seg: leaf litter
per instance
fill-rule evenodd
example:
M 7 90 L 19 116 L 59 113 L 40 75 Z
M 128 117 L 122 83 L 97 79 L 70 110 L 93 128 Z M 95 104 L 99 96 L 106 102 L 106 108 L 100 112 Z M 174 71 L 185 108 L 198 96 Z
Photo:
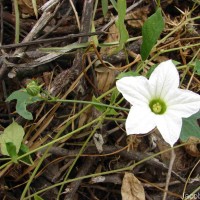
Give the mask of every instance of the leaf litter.
M 21 111 L 22 117 L 28 115 L 26 120 L 16 113 L 16 101 L 4 102 L 10 94 L 25 87 L 24 82 L 36 79 L 46 93 L 63 99 L 93 101 L 115 106 L 130 108 L 130 106 L 115 89 L 115 82 L 117 77 L 141 74 L 146 76 L 156 64 L 169 59 L 176 61 L 181 79 L 181 88 L 189 89 L 199 94 L 200 90 L 199 71 L 199 62 L 200 30 L 198 24 L 200 19 L 198 15 L 200 7 L 195 1 L 161 1 L 161 14 L 165 23 L 164 29 L 158 35 L 149 48 L 141 51 L 142 37 L 142 28 L 146 20 L 157 11 L 155 1 L 146 0 L 135 2 L 126 0 L 127 8 L 132 8 L 126 15 L 124 21 L 120 19 L 118 26 L 114 23 L 108 25 L 117 15 L 117 5 L 125 6 L 121 1 L 104 1 L 104 6 L 108 2 L 108 10 L 103 13 L 100 0 L 95 13 L 94 24 L 99 46 L 95 46 L 89 39 L 91 17 L 89 20 L 86 15 L 86 11 L 94 12 L 95 1 L 91 0 L 90 7 L 85 8 L 86 2 L 79 0 L 74 0 L 73 3 L 80 19 L 84 35 L 79 35 L 79 28 L 71 4 L 67 1 L 48 5 L 45 11 L 39 8 L 52 1 L 37 1 L 25 0 L 19 1 L 20 23 L 20 43 L 15 45 L 15 15 L 12 3 L 7 1 L 1 2 L 2 9 L 3 36 L 1 32 L 1 61 L 6 68 L 1 67 L 0 73 L 1 83 L 0 87 L 1 109 L 0 125 L 1 139 L 6 137 L 7 131 L 15 123 L 14 131 L 9 132 L 13 136 L 7 141 L 8 145 L 1 144 L 0 172 L 2 179 L 0 193 L 1 199 L 28 199 L 32 197 L 36 199 L 135 199 L 162 199 L 166 176 L 170 155 L 167 151 L 169 147 L 163 140 L 157 130 L 153 130 L 151 134 L 127 138 L 124 125 L 128 112 L 124 110 L 118 110 L 76 103 L 46 102 L 26 95 L 30 102 L 18 95 L 22 107 Z M 182 129 L 183 133 L 177 144 L 176 153 L 176 160 L 174 165 L 167 198 L 173 200 L 192 195 L 195 199 L 198 195 L 199 179 L 199 112 L 190 119 L 185 119 Z M 120 40 L 120 36 L 126 27 L 129 37 L 125 34 Z M 146 61 L 145 65 L 137 56 L 141 54 Z M 92 182 L 93 178 L 101 177 L 98 182 Z M 74 34 L 74 37 L 64 38 L 68 34 Z M 28 36 L 30 32 L 34 32 L 34 37 Z M 40 26 L 36 24 L 42 18 Z M 8 74 L 12 74 L 12 78 L 8 78 Z M 8 153 L 13 160 L 9 160 Z M 26 147 L 20 146 L 22 142 Z M 6 148 L 13 150 L 7 152 Z M 116 46 L 119 41 L 120 47 Z M 38 40 L 42 41 L 34 44 Z M 25 46 L 20 46 L 23 42 Z

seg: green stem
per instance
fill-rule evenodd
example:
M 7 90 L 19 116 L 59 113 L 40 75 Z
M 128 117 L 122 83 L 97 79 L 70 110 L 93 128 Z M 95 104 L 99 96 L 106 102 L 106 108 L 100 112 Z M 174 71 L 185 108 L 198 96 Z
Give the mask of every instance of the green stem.
M 35 195 L 37 195 L 51 189 L 55 187 L 57 187 L 63 184 L 71 183 L 71 182 L 80 180 L 90 178 L 97 176 L 101 176 L 110 174 L 115 173 L 121 172 L 124 171 L 132 170 L 133 166 L 132 164 L 131 166 L 122 168 L 120 169 L 109 171 L 93 174 L 88 175 L 80 177 L 79 177 L 72 179 L 67 180 L 53 185 L 43 189 L 39 191 L 34 193 L 34 194 L 29 195 L 29 196 L 24 198 L 23 200 L 27 200 Z M 137 165 L 135 164 L 134 164 L 135 166 L 134 167 Z
M 116 173 L 126 171 L 132 170 L 137 166 L 148 160 L 149 160 L 153 158 L 169 151 L 173 148 L 171 148 L 165 150 L 152 155 L 142 160 L 135 163 L 130 166 L 114 170 L 110 171 L 103 172 L 94 174 L 87 175 L 85 176 L 79 177 L 72 179 L 61 182 L 48 187 L 41 190 L 32 194 L 22 200 L 27 200 L 27 199 L 39 194 L 47 191 L 48 190 L 53 189 L 51 188 L 57 187 L 63 184 L 69 183 L 75 181 L 90 178 L 100 176 Z M 183 144 L 178 145 L 174 147 L 172 147 L 175 149 L 181 147 L 185 145 L 187 145 L 187 143 L 183 143 Z
M 41 149 L 45 147 L 47 147 L 46 151 L 45 152 L 42 157 L 41 157 L 39 162 L 31 175 L 31 176 L 28 181 L 26 185 L 26 187 L 25 187 L 20 199 L 23 200 L 24 200 L 26 193 L 30 186 L 30 185 L 34 178 L 41 165 L 43 161 L 46 157 L 47 154 L 49 150 L 53 144 L 59 141 L 70 137 L 77 132 L 78 132 L 83 129 L 91 125 L 99 120 L 99 118 L 96 119 L 89 123 L 84 126 L 81 127 L 75 130 L 70 133 L 59 138 L 54 139 L 53 141 L 48 143 L 48 144 L 42 146 L 42 148 L 40 147 L 36 149 L 31 152 L 32 153 Z M 66 124 L 63 129 L 61 131 L 60 130 L 56 136 L 57 137 L 65 130 L 66 126 Z M 25 154 L 22 156 L 18 157 L 18 160 L 27 155 Z M 30 155 L 30 152 L 29 153 Z
M 160 0 L 157 0 L 157 10 L 160 6 Z
M 63 139 L 66 139 L 69 135 L 69 137 L 74 134 L 73 132 L 77 132 L 78 130 L 76 130 L 62 137 L 57 139 L 57 140 L 54 141 L 54 140 L 44 145 L 37 148 L 22 155 L 17 158 L 17 160 L 19 160 L 25 157 L 42 149 L 48 147 L 48 146 L 53 144 Z M 71 118 L 70 119 L 71 121 L 76 119 L 79 115 L 92 106 L 90 105 L 92 104 L 89 104 L 86 106 L 78 113 Z M 117 87 L 114 87 L 112 88 L 106 92 L 101 95 L 101 96 L 96 99 L 99 100 L 100 100 L 109 94 L 113 92 L 116 88 Z M 85 128 L 90 125 L 91 125 L 96 122 L 95 120 L 87 124 L 80 128 L 78 129 L 80 130 L 84 129 Z M 0 166 L 0 170 L 4 168 L 8 165 L 12 164 L 12 161 L 10 161 Z M 70 120 L 63 128 L 59 133 L 61 134 L 67 127 L 70 123 Z
M 74 160 L 67 173 L 64 179 L 65 182 L 68 178 L 71 172 L 77 161 L 83 152 L 86 146 L 90 140 L 91 138 L 102 123 L 104 114 L 100 116 L 99 119 L 98 123 L 90 134 L 89 136 L 82 146 L 78 154 Z M 63 183 L 60 188 L 58 195 L 57 194 L 57 198 L 58 200 L 60 196 L 62 191 L 65 184 Z
M 118 118 L 109 117 L 105 117 L 104 120 L 117 121 L 124 121 L 122 122 L 126 121 L 126 119 Z
M 70 138 L 73 134 L 78 132 L 87 127 L 92 125 L 94 123 L 98 121 L 98 118 L 81 127 L 80 128 L 73 131 L 65 135 L 50 142 L 42 146 L 38 147 L 38 148 L 24 154 L 18 157 L 17 160 L 19 160 L 31 154 L 36 152 L 49 146 L 54 144 L 55 143 L 65 139 Z M 4 164 L 5 165 L 0 166 L 0 169 L 2 169 L 7 166 L 7 165 L 12 163 L 12 161 L 10 161 Z M 65 125 L 61 131 L 59 131 L 59 134 L 63 132 L 68 125 L 69 124 Z
M 72 100 L 58 99 L 54 99 L 52 100 L 48 100 L 46 101 L 51 103 L 54 102 L 70 103 L 77 103 L 84 104 L 88 104 L 96 106 L 100 106 L 114 109 L 118 110 L 129 111 L 129 109 L 127 108 L 119 107 L 105 104 L 92 101 L 88 101 L 76 100 Z
M 200 46 L 200 43 L 196 43 L 198 44 L 195 44 L 184 46 L 179 47 L 165 50 L 161 50 L 160 53 L 161 54 L 169 52 L 178 50 L 182 49 L 186 49 L 197 46 Z
M 198 186 L 192 193 L 182 200 L 186 200 L 195 199 L 194 196 L 200 189 L 200 186 Z M 198 199 L 197 197 L 196 199 Z M 199 194 L 199 193 L 198 192 L 198 194 Z
M 186 19 L 186 20 L 181 22 L 181 24 L 180 24 L 174 29 L 172 30 L 174 31 L 172 31 L 163 38 L 157 42 L 157 45 L 156 43 L 155 47 L 161 44 L 162 43 L 164 43 L 166 39 L 170 37 L 172 35 L 179 29 L 190 21 L 199 19 L 200 17 L 200 16 L 196 16 L 198 17 L 190 18 Z

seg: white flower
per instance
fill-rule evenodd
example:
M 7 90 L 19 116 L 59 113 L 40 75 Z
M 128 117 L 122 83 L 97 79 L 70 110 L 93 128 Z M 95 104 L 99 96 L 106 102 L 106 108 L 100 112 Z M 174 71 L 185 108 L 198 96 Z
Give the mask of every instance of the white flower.
M 179 89 L 179 75 L 177 70 L 175 66 L 171 60 L 160 63 L 150 76 L 149 80 L 142 76 L 132 77 L 124 77 L 116 82 L 117 88 L 122 94 L 126 100 L 130 102 L 132 106 L 129 113 L 128 117 L 126 121 L 126 128 L 127 134 L 142 134 L 147 133 L 156 127 L 160 132 L 164 140 L 172 146 L 178 139 L 180 135 L 182 124 L 182 118 L 187 118 L 199 111 L 200 107 L 200 95 L 188 90 Z

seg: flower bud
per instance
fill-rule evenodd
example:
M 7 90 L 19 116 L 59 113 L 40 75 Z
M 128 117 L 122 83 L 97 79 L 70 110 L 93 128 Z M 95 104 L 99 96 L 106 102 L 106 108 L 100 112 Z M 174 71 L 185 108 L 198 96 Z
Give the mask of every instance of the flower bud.
M 41 89 L 41 85 L 40 87 L 37 83 L 38 82 L 32 81 L 28 83 L 26 89 L 27 93 L 32 96 L 35 96 L 39 94 Z

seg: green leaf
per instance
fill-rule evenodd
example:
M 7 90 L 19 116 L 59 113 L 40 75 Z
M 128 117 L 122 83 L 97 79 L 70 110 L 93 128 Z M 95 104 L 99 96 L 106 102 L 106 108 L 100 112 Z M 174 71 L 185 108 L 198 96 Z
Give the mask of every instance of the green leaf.
M 6 101 L 10 101 L 16 99 L 17 101 L 16 108 L 16 112 L 24 118 L 28 120 L 32 120 L 33 118 L 32 113 L 28 111 L 27 110 L 26 108 L 28 104 L 31 104 L 38 101 L 41 101 L 42 99 L 36 96 L 34 96 L 34 97 L 29 94 L 24 90 L 18 90 L 14 92 L 6 99 Z
M 118 112 L 116 111 L 112 108 L 108 108 L 108 112 L 107 110 L 106 115 L 110 116 L 108 115 L 115 115 L 113 116 L 118 115 Z
M 179 62 L 180 61 L 172 60 L 172 63 L 177 66 L 178 65 L 182 64 Z
M 6 145 L 6 149 L 9 155 L 14 163 L 18 163 L 17 160 L 18 155 L 17 157 L 16 146 L 11 142 L 7 142 Z
M 101 112 L 105 112 L 107 108 L 103 106 L 95 105 L 94 105 L 96 109 L 100 111 Z M 94 95 L 92 98 L 92 102 L 99 103 L 101 103 Z
M 110 1 L 117 12 L 117 4 L 115 0 L 110 0 Z
M 120 35 L 119 46 L 116 51 L 119 51 L 124 48 L 124 46 L 126 42 L 129 38 L 129 35 L 125 25 L 124 21 L 126 14 L 126 1 L 124 0 L 118 0 L 117 5 L 118 16 L 118 20 L 117 20 L 116 24 L 119 30 Z
M 161 13 L 161 9 L 159 8 L 155 13 L 146 20 L 142 28 L 142 36 L 143 40 L 141 48 L 141 52 L 142 60 L 146 60 L 148 57 L 151 51 L 151 50 L 155 44 L 164 28 L 164 21 Z
M 94 105 L 97 110 L 103 113 L 104 112 L 106 111 L 106 115 L 117 115 L 118 113 L 112 108 L 108 108 L 104 106 L 96 105 Z M 97 103 L 101 103 L 94 95 L 92 98 L 92 101 Z
M 19 156 L 23 155 L 29 152 L 29 149 L 27 145 L 26 147 L 26 145 L 22 143 L 20 147 L 20 149 L 18 155 Z M 33 165 L 33 161 L 30 155 L 26 156 L 19 160 L 22 162 L 28 165 Z
M 44 199 L 37 195 L 34 195 L 34 200 L 44 200 Z
M 116 99 L 120 93 L 117 89 L 116 87 L 115 89 L 112 93 L 110 100 L 110 104 L 113 105 L 115 103 Z
M 151 67 L 148 71 L 146 75 L 146 79 L 147 77 L 148 79 L 154 70 L 158 65 L 159 64 L 156 64 L 152 66 Z
M 33 118 L 32 113 L 26 110 L 27 104 L 26 102 L 19 102 L 21 103 L 18 102 L 16 106 L 16 111 L 19 115 L 28 120 L 32 120 Z
M 101 0 L 102 8 L 103 13 L 104 17 L 106 16 L 108 9 L 108 0 Z
M 197 120 L 200 119 L 200 111 L 188 118 L 184 118 L 183 120 L 182 131 L 181 129 L 180 139 L 185 142 L 186 141 L 187 141 L 189 137 L 193 136 L 199 138 L 200 138 L 200 128 L 198 123 Z
M 123 72 L 119 74 L 116 78 L 118 80 L 124 77 L 133 76 L 139 76 L 140 74 L 136 72 L 132 71 L 127 71 L 129 72 Z
M 0 135 L 0 141 L 1 147 L 0 145 L 1 150 L 1 154 L 9 156 L 10 155 L 7 149 L 6 143 L 13 143 L 13 144 L 16 148 L 16 153 L 18 153 L 23 139 L 25 132 L 24 134 L 24 129 L 19 125 L 15 122 L 13 120 L 12 124 L 11 124 L 4 130 L 3 134 Z
M 200 76 L 200 60 L 196 59 L 194 69 L 198 76 L 199 74 Z
M 156 64 L 152 66 L 151 67 L 148 71 L 146 75 L 146 78 L 149 78 L 150 77 L 152 73 L 159 64 Z M 178 65 L 181 63 L 175 60 L 172 60 L 172 61 L 174 65 Z

